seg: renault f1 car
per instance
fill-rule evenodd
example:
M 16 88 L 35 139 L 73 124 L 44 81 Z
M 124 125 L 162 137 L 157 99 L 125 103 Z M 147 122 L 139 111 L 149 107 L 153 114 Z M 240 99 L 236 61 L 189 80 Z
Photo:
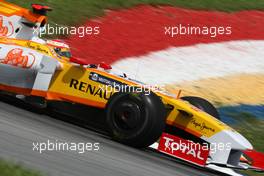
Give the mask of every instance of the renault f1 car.
M 1 0 L 0 5 L 0 92 L 18 98 L 39 108 L 46 108 L 51 102 L 64 102 L 72 105 L 81 104 L 88 108 L 92 107 L 104 112 L 105 120 L 111 137 L 121 143 L 138 148 L 148 147 L 172 157 L 184 160 L 195 165 L 212 169 L 231 175 L 241 175 L 233 171 L 233 169 L 264 171 L 264 155 L 255 151 L 249 141 L 236 131 L 221 121 L 216 109 L 213 105 L 206 100 L 198 97 L 178 97 L 158 89 L 154 90 L 140 82 L 129 78 L 126 74 L 116 74 L 111 71 L 111 66 L 104 63 L 90 64 L 78 58 L 72 57 L 69 46 L 60 40 L 44 40 L 38 37 L 39 33 L 47 23 L 46 12 L 51 10 L 49 7 L 37 4 L 32 5 L 33 10 L 28 10 Z

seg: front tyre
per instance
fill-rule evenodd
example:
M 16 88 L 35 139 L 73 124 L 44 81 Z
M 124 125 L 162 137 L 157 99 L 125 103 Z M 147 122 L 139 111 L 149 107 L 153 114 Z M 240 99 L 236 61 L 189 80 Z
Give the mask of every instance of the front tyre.
M 186 101 L 193 105 L 194 106 L 205 112 L 218 119 L 221 120 L 220 116 L 216 108 L 208 101 L 202 98 L 198 97 L 190 96 L 185 96 L 187 97 L 182 97 L 181 99 Z
M 119 92 L 114 94 L 108 102 L 106 109 L 106 119 L 111 135 L 113 139 L 119 142 L 133 147 L 140 148 L 146 147 L 156 142 L 161 135 L 165 127 L 165 118 L 166 114 L 165 112 L 165 108 L 160 98 L 155 94 L 151 92 L 148 96 L 143 92 Z

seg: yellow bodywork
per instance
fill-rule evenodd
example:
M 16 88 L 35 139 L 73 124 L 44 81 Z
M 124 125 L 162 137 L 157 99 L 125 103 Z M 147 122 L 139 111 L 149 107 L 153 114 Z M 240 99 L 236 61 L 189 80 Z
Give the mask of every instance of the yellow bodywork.
M 83 104 L 100 108 L 104 108 L 109 99 L 114 92 L 115 91 L 109 91 L 108 87 L 101 83 L 91 79 L 91 76 L 95 74 L 102 76 L 126 85 L 135 86 L 139 84 L 101 70 L 92 68 L 87 68 L 80 65 L 69 62 L 69 58 L 61 57 L 55 53 L 52 47 L 33 42 L 13 39 L 1 39 L 0 43 L 7 43 L 29 48 L 58 60 L 61 65 L 61 69 L 57 70 L 53 77 L 48 92 L 40 92 L 32 90 L 30 94 L 44 97 L 48 100 L 64 101 Z M 232 129 L 215 118 L 196 108 L 187 102 L 161 93 L 156 94 L 161 97 L 164 104 L 169 105 L 174 108 L 168 113 L 166 124 L 168 124 L 184 130 L 198 137 L 204 136 L 204 137 L 208 138 L 221 131 L 227 129 L 232 130 Z
M 75 66 L 70 63 L 64 63 L 62 71 L 57 71 L 50 86 L 49 92 L 61 95 L 58 97 L 62 100 L 73 101 L 80 101 L 76 103 L 82 103 L 103 108 L 113 93 L 106 88 L 106 86 L 100 83 L 93 81 L 89 79 L 91 73 L 95 73 L 119 81 L 128 85 L 134 86 L 137 85 L 133 82 L 128 81 L 103 71 L 99 71 L 96 69 L 84 68 L 80 66 Z M 158 95 L 161 97 L 164 104 L 168 104 L 174 107 L 174 108 L 169 114 L 167 118 L 167 124 L 183 129 L 197 136 L 204 136 L 208 138 L 217 133 L 221 131 L 226 129 L 230 129 L 229 127 L 215 118 L 200 110 L 191 105 L 187 102 L 159 93 Z M 190 115 L 187 115 L 181 111 L 183 111 Z M 76 83 L 77 86 L 74 86 L 73 83 Z
M 0 13 L 3 14 L 8 14 L 10 15 L 15 13 L 21 10 L 21 8 L 13 5 L 12 3 L 12 5 L 5 2 L 1 2 L 0 0 L 0 7 L 1 7 L 0 9 Z

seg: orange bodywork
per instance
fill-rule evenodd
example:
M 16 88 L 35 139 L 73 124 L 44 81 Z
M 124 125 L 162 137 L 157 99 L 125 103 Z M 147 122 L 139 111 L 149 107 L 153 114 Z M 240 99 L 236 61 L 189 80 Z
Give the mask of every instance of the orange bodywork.
M 41 22 L 45 21 L 45 22 L 47 21 L 47 17 L 45 16 L 33 13 L 31 10 L 23 8 L 7 2 L 3 0 L 0 0 L 0 14 L 5 15 L 3 16 L 9 17 L 15 15 L 20 16 L 24 18 L 33 23 Z M 1 21 L 0 23 L 0 28 L 1 26 Z

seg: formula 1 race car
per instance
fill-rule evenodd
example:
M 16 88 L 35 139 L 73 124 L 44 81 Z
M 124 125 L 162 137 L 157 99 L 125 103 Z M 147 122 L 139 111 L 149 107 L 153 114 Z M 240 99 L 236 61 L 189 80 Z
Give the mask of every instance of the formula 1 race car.
M 103 63 L 92 64 L 71 56 L 70 49 L 67 44 L 59 40 L 44 40 L 38 37 L 39 33 L 45 26 L 47 22 L 46 12 L 51 8 L 37 4 L 32 5 L 33 10 L 28 10 L 0 0 L 0 93 L 15 97 L 31 104 L 35 107 L 44 109 L 54 102 L 70 103 L 69 108 L 77 104 L 84 105 L 87 109 L 94 108 L 104 113 L 104 117 L 112 138 L 121 143 L 138 148 L 150 147 L 169 156 L 184 160 L 195 165 L 215 170 L 231 175 L 241 175 L 233 171 L 233 169 L 264 171 L 264 155 L 255 151 L 249 141 L 233 129 L 222 122 L 215 107 L 205 99 L 190 96 L 186 97 L 175 96 L 159 88 L 145 85 L 138 81 L 131 79 L 125 74 L 117 74 L 112 72 L 110 65 Z

